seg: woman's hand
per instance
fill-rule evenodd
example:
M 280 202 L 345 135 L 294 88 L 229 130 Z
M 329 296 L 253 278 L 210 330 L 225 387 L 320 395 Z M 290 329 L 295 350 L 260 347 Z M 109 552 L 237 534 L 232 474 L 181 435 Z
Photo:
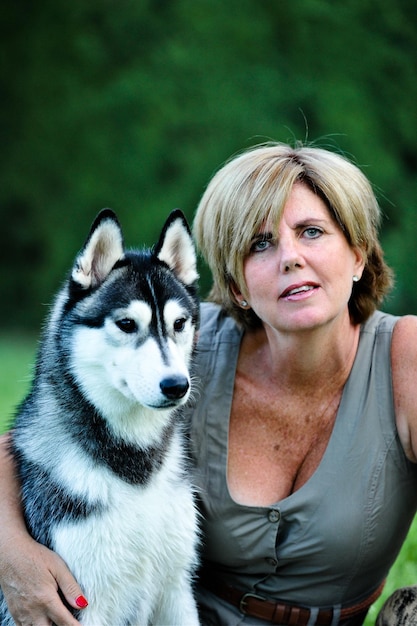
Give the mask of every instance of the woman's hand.
M 81 589 L 69 571 L 63 560 L 56 554 L 34 540 L 28 533 L 23 516 L 20 497 L 20 486 L 15 473 L 14 461 L 9 452 L 9 435 L 0 435 L 0 583 L 10 611 L 17 626 L 46 626 L 54 623 L 58 626 L 75 626 L 79 623 L 64 605 L 61 595 L 72 608 L 85 608 L 86 604 Z
M 39 626 L 49 626 L 52 622 L 58 626 L 77 626 L 79 623 L 65 606 L 58 592 L 59 589 L 67 603 L 74 608 L 85 608 L 86 602 L 81 589 L 59 556 L 42 545 L 37 543 L 28 535 L 22 537 L 20 533 L 0 556 L 0 577 L 2 589 L 10 611 L 17 626 L 28 626 L 29 624 Z

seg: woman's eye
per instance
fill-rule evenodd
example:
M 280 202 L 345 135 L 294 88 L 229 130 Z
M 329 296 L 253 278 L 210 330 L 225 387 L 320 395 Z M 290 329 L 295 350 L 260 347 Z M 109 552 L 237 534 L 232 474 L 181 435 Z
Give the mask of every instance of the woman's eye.
M 251 252 L 262 252 L 269 248 L 272 244 L 271 237 L 269 236 L 262 236 L 264 237 L 260 238 L 252 243 L 251 248 Z
M 181 332 L 184 330 L 186 322 L 186 318 L 177 318 L 179 319 L 175 320 L 173 327 L 175 332 Z
M 312 239 L 319 237 L 322 233 L 323 232 L 320 228 L 316 227 L 307 227 L 303 232 L 303 233 L 307 238 Z
M 123 332 L 128 334 L 133 333 L 137 331 L 137 325 L 135 321 L 129 318 L 125 318 L 118 320 L 115 322 L 117 327 Z

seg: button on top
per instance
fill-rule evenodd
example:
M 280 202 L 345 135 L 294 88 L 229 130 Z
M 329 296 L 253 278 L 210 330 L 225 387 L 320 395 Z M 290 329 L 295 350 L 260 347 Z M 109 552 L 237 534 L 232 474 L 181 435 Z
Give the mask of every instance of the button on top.
M 275 523 L 279 521 L 281 517 L 279 510 L 271 509 L 268 514 L 268 518 L 271 523 Z

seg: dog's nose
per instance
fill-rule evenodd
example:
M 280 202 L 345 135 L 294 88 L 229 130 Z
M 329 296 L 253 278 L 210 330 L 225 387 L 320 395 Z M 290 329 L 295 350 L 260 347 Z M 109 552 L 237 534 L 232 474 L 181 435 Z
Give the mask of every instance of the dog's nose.
M 188 380 L 185 376 L 177 375 L 179 376 L 174 376 L 163 379 L 160 383 L 160 388 L 165 397 L 171 400 L 181 399 L 185 396 L 189 388 L 189 384 Z

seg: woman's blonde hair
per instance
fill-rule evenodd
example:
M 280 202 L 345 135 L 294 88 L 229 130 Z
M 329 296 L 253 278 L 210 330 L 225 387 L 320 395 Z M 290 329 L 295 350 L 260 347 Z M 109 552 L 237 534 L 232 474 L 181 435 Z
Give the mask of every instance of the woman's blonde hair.
M 295 182 L 304 182 L 325 202 L 330 212 L 339 225 L 350 246 L 361 249 L 366 266 L 360 281 L 354 284 L 349 304 L 350 317 L 354 323 L 363 323 L 379 305 L 392 284 L 392 272 L 384 262 L 382 250 L 378 239 L 378 229 L 380 222 L 380 210 L 370 183 L 360 169 L 344 157 L 322 148 L 303 146 L 292 147 L 285 144 L 277 143 L 253 148 L 230 160 L 217 172 L 209 183 L 198 206 L 193 227 L 196 242 L 212 273 L 213 286 L 208 299 L 219 304 L 247 329 L 259 326 L 261 322 L 254 312 L 240 307 L 233 296 L 232 289 L 235 285 L 244 296 L 248 297 L 243 270 L 244 261 L 250 249 L 253 238 L 262 228 L 267 220 L 276 227 Z

